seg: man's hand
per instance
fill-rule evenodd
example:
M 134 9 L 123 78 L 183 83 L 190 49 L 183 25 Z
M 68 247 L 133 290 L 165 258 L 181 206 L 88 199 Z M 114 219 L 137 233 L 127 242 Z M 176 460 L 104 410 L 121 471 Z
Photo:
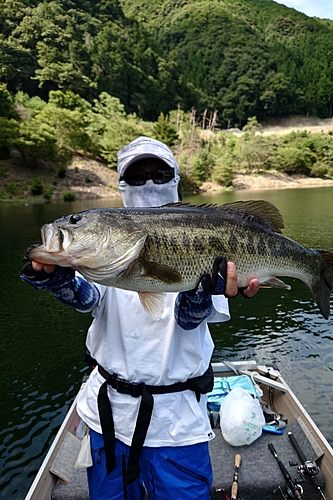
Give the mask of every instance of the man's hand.
M 55 271 L 55 265 L 44 264 L 34 261 L 30 260 L 29 256 L 32 248 L 38 246 L 38 244 L 33 244 L 28 247 L 25 251 L 23 257 L 21 270 L 21 274 L 25 276 L 29 279 L 42 281 L 49 278 L 51 274 Z
M 37 261 L 30 260 L 29 256 L 31 249 L 39 245 L 31 245 L 24 252 L 20 274 L 21 279 L 37 289 L 55 289 L 56 287 L 63 286 L 71 282 L 75 276 L 75 270 L 68 267 L 62 267 L 51 264 L 44 264 Z
M 246 298 L 254 297 L 259 288 L 259 283 L 257 279 L 253 279 L 245 289 L 238 289 L 236 265 L 232 262 L 227 262 L 224 257 L 219 256 L 214 261 L 211 274 L 205 272 L 196 288 L 185 292 L 180 292 L 177 296 L 175 303 L 174 313 L 175 319 L 178 325 L 185 330 L 192 330 L 198 326 L 208 318 L 214 309 L 212 296 L 217 295 L 223 295 L 228 298 L 234 297 L 240 293 Z
M 237 274 L 236 265 L 232 262 L 227 262 L 224 257 L 217 257 L 214 262 L 211 275 L 207 274 L 203 275 L 198 288 L 204 291 L 208 295 L 216 295 L 223 294 L 228 298 L 232 298 L 236 296 L 240 293 L 246 298 L 251 298 L 256 294 L 259 288 L 259 281 L 256 279 L 252 279 L 246 289 L 238 287 Z
M 55 271 L 55 265 L 49 264 L 43 264 L 36 261 L 31 261 L 31 264 L 34 271 L 38 273 L 44 270 L 45 272 L 49 274 Z
M 231 298 L 235 297 L 240 291 L 238 287 L 237 278 L 237 272 L 235 264 L 232 262 L 228 262 L 227 265 L 226 282 L 226 286 L 225 295 Z M 251 298 L 256 294 L 259 289 L 259 283 L 258 279 L 252 279 L 247 287 L 240 292 L 247 298 Z

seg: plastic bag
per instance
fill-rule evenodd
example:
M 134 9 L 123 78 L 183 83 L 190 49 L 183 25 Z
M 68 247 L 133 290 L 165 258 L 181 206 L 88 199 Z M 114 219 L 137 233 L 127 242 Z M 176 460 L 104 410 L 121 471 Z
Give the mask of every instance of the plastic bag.
M 240 387 L 236 387 L 226 396 L 222 402 L 220 410 L 220 421 L 221 431 L 224 438 L 230 445 L 235 446 L 249 445 L 262 435 L 262 428 L 266 422 L 258 399 L 254 399 L 247 391 Z
M 81 443 L 81 447 L 75 464 L 75 468 L 81 469 L 83 468 L 87 468 L 93 465 L 90 442 L 90 436 L 89 431 L 88 431 L 83 438 Z

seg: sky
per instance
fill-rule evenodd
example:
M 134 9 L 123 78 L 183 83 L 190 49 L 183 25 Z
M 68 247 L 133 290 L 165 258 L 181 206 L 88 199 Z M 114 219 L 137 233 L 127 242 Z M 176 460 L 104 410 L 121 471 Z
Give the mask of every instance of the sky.
M 333 0 L 275 0 L 276 2 L 293 8 L 311 17 L 327 18 L 333 20 Z

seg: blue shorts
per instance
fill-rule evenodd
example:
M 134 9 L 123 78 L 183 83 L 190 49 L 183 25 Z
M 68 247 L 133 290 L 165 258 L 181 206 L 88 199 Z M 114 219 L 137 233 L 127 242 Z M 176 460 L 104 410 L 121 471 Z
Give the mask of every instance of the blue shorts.
M 125 489 L 123 475 L 124 466 L 127 462 L 130 448 L 116 438 L 116 467 L 109 476 L 106 472 L 104 445 L 102 435 L 90 430 L 93 466 L 87 469 L 88 477 L 90 500 L 143 500 L 146 488 L 150 500 L 209 500 L 212 481 L 212 470 L 207 442 L 187 446 L 173 447 L 143 447 L 140 459 L 140 465 L 141 473 L 137 480 Z

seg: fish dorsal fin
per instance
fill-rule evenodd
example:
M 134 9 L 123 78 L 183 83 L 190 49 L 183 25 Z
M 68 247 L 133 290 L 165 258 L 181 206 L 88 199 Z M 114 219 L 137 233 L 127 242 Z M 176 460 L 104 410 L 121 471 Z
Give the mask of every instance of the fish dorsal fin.
M 140 292 L 138 293 L 141 304 L 146 312 L 147 312 L 154 321 L 158 321 L 161 317 L 163 313 L 165 305 L 165 295 L 166 294 L 162 293 Z
M 160 208 L 180 208 L 197 209 L 195 208 L 204 209 L 220 210 L 228 209 L 242 213 L 256 218 L 258 222 L 263 221 L 267 227 L 267 224 L 271 230 L 280 233 L 284 227 L 284 222 L 280 211 L 271 203 L 264 200 L 248 200 L 244 201 L 238 201 L 225 204 L 221 206 L 214 204 L 196 204 L 196 205 L 185 202 L 175 202 L 164 205 Z
M 192 204 L 188 202 L 171 202 L 159 207 L 162 208 L 168 207 L 189 208 L 210 208 L 215 207 L 218 205 L 216 204 L 211 203 L 211 204 L 206 203 L 198 204 Z
M 284 227 L 284 223 L 283 218 L 279 210 L 271 203 L 264 200 L 249 200 L 245 201 L 238 201 L 222 205 L 222 208 L 225 208 L 238 211 L 248 215 L 251 215 L 264 221 L 276 232 L 280 233 Z

